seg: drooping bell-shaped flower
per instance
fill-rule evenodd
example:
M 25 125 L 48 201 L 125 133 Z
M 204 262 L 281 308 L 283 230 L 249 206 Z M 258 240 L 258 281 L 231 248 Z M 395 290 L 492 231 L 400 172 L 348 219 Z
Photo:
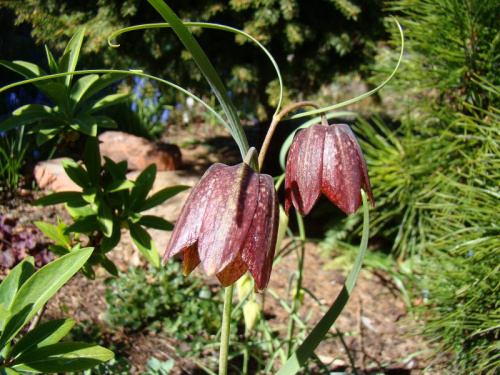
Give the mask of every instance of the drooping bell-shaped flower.
M 277 197 L 272 177 L 268 175 L 258 173 L 245 163 L 232 166 L 216 163 L 210 167 L 192 191 L 181 212 L 164 255 L 164 262 L 171 257 L 182 252 L 183 271 L 187 275 L 200 263 L 207 274 L 216 276 L 224 287 L 233 284 L 248 270 L 254 278 L 257 290 L 265 289 L 269 281 L 274 255 L 278 227 L 279 211 Z
M 361 188 L 365 189 L 373 206 L 374 203 L 366 165 L 361 148 L 349 126 L 344 124 L 325 125 L 321 124 L 315 124 L 297 133 L 290 148 L 286 166 L 285 189 L 285 209 L 287 214 L 292 204 L 302 216 L 307 215 L 318 200 L 322 193 L 343 211 L 348 214 L 355 212 L 361 204 Z

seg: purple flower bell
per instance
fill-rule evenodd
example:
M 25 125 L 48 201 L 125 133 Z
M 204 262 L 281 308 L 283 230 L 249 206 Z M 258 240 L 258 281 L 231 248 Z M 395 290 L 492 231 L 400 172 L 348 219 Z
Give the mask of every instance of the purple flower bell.
M 256 289 L 260 291 L 265 289 L 269 281 L 274 255 L 277 235 L 279 214 L 278 201 L 272 177 L 268 175 L 258 173 L 245 163 L 232 166 L 216 163 L 210 167 L 192 191 L 185 204 L 177 221 L 163 259 L 164 262 L 182 251 L 183 272 L 187 275 L 200 263 L 207 274 L 216 276 L 224 287 L 233 284 L 248 270 L 255 280 Z
M 350 127 L 344 124 L 336 124 L 327 126 L 322 124 L 315 124 L 297 133 L 290 148 L 287 160 L 285 183 L 285 209 L 287 214 L 292 204 L 303 217 L 308 214 L 316 203 L 322 193 L 343 211 L 348 214 L 354 213 L 359 207 L 362 201 L 360 189 L 364 188 L 368 195 L 373 207 L 374 203 L 366 166 L 362 151 Z

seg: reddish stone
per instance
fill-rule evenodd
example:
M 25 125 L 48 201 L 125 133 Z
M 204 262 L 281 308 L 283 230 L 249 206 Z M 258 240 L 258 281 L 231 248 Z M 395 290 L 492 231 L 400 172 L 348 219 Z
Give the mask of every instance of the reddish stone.
M 34 169 L 34 177 L 40 189 L 51 190 L 55 192 L 66 191 L 81 191 L 82 189 L 67 176 L 63 168 L 62 163 L 63 160 L 72 160 L 68 158 L 58 158 L 47 161 L 44 161 L 37 164 Z
M 129 170 L 143 170 L 152 163 L 156 164 L 158 171 L 169 171 L 179 169 L 182 161 L 180 149 L 175 145 L 156 143 L 143 138 L 119 131 L 108 131 L 103 133 L 98 137 L 101 142 L 100 147 L 101 156 L 105 156 L 116 162 L 127 160 Z

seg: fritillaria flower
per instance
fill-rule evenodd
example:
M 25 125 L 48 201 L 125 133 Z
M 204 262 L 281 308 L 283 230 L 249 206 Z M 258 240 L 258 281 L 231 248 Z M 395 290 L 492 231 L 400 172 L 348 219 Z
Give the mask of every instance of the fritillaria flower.
M 336 124 L 328 126 L 323 124 L 315 124 L 297 133 L 290 148 L 287 160 L 285 183 L 285 209 L 287 214 L 292 204 L 302 216 L 307 215 L 318 200 L 322 193 L 343 211 L 348 214 L 354 213 L 359 207 L 362 201 L 360 189 L 364 188 L 368 195 L 372 205 L 374 204 L 366 165 L 362 151 L 350 127 L 344 124 Z
M 279 211 L 277 198 L 272 176 L 258 173 L 245 163 L 232 166 L 216 163 L 210 167 L 192 191 L 180 214 L 165 253 L 163 261 L 182 252 L 183 272 L 187 275 L 200 263 L 207 274 L 216 276 L 224 287 L 233 284 L 248 270 L 255 280 L 256 289 L 264 291 L 269 281 L 274 255 L 278 227 Z

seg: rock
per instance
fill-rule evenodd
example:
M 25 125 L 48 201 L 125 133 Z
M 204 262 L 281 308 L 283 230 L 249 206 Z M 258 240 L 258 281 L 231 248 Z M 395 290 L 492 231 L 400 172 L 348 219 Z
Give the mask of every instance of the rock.
M 38 185 L 41 189 L 50 190 L 55 192 L 66 191 L 81 191 L 82 189 L 67 176 L 62 166 L 62 160 L 72 160 L 68 158 L 58 158 L 47 161 L 39 162 L 34 169 L 34 176 Z
M 180 149 L 175 145 L 156 143 L 143 138 L 119 131 L 108 131 L 103 133 L 98 137 L 101 142 L 100 147 L 101 155 L 107 157 L 116 162 L 127 160 L 129 170 L 143 170 L 152 163 L 156 164 L 158 171 L 169 171 L 179 169 L 182 161 Z

